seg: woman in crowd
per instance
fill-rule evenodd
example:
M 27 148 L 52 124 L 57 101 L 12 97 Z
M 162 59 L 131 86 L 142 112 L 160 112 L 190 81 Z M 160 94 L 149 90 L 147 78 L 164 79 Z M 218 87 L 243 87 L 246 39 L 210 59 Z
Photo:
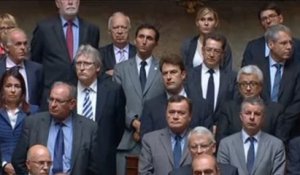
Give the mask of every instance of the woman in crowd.
M 25 99 L 26 95 L 25 82 L 22 76 L 19 72 L 17 67 L 14 67 L 4 73 L 0 81 L 0 126 L 0 141 L 2 161 L 2 169 L 5 174 L 15 174 L 14 168 L 11 163 L 11 158 L 14 151 L 16 145 L 20 136 L 25 117 L 29 115 L 38 111 L 38 107 L 33 105 L 28 104 Z
M 17 23 L 15 19 L 11 14 L 5 13 L 6 14 L 1 14 L 0 17 L 0 58 L 1 58 L 5 55 L 5 51 L 3 47 L 2 40 L 2 39 L 6 34 L 7 30 L 17 27 Z
M 197 29 L 198 27 L 199 34 L 191 39 L 188 40 L 183 43 L 182 50 L 182 54 L 184 59 L 185 65 L 188 69 L 190 69 L 199 65 L 203 62 L 202 47 L 202 43 L 204 36 L 210 33 L 215 32 L 219 25 L 219 18 L 217 12 L 213 9 L 209 7 L 203 7 L 198 10 L 195 22 Z M 232 55 L 230 47 L 227 41 L 227 44 L 225 48 L 225 56 L 222 65 L 223 68 L 231 70 L 232 68 Z

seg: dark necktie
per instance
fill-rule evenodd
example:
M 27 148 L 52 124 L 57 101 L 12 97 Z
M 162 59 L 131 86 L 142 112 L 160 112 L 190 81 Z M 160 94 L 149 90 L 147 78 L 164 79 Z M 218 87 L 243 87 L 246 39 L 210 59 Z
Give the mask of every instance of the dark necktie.
M 52 168 L 53 174 L 54 174 L 58 173 L 63 172 L 63 164 L 64 146 L 64 137 L 63 128 L 64 124 L 59 122 L 55 125 L 59 128 L 58 131 L 56 138 L 54 149 L 53 170 Z
M 213 114 L 214 108 L 214 79 L 213 77 L 214 71 L 213 69 L 209 69 L 208 72 L 210 75 L 208 82 L 207 90 L 206 99 L 206 100 L 208 104 L 209 113 L 212 114 Z
M 86 117 L 87 118 L 92 119 L 93 114 L 92 105 L 90 97 L 90 90 L 91 92 L 90 88 L 86 88 L 84 89 L 85 95 L 83 104 L 83 108 L 82 115 Z
M 181 156 L 182 155 L 181 144 L 182 137 L 180 135 L 176 135 L 175 138 L 175 144 L 173 152 L 174 164 L 174 168 L 179 168 L 180 164 Z
M 73 59 L 73 28 L 72 30 L 73 23 L 72 21 L 68 21 L 67 23 L 66 38 L 68 51 L 70 58 L 71 62 Z
M 276 67 L 276 71 L 274 79 L 273 90 L 272 89 L 271 100 L 274 102 L 278 102 L 278 96 L 280 84 L 281 78 L 281 69 L 282 65 L 278 63 L 276 64 L 272 65 Z
M 249 142 L 250 142 L 250 146 L 248 150 L 247 159 L 247 167 L 249 174 L 251 174 L 253 167 L 255 159 L 255 156 L 254 143 L 256 140 L 254 137 L 250 137 L 246 140 Z
M 140 69 L 140 73 L 139 77 L 142 90 L 143 92 L 146 83 L 147 77 L 146 79 L 146 74 L 145 67 L 147 64 L 147 62 L 145 61 L 143 61 L 139 64 L 141 64 Z

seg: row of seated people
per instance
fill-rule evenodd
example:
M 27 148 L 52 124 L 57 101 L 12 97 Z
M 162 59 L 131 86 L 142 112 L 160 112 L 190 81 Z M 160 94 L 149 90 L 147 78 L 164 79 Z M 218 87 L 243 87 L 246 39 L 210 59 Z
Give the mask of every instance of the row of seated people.
M 26 33 L 17 28 L 8 31 L 3 40 L 4 47 L 8 58 L 1 60 L 4 70 L 17 66 L 25 81 L 26 91 L 26 99 L 32 104 L 39 104 L 43 111 L 49 107 L 46 102 L 49 95 L 51 85 L 57 81 L 72 82 L 77 88 L 77 112 L 92 119 L 98 123 L 99 136 L 102 148 L 100 153 L 101 157 L 102 173 L 107 174 L 115 174 L 116 168 L 119 174 L 124 174 L 125 168 L 125 156 L 129 154 L 139 155 L 141 150 L 140 137 L 148 131 L 142 131 L 149 125 L 142 121 L 144 117 L 147 121 L 152 119 L 143 115 L 148 109 L 155 108 L 148 113 L 165 114 L 166 103 L 167 97 L 176 94 L 186 95 L 193 100 L 194 110 L 191 125 L 195 126 L 200 125 L 208 127 L 218 134 L 222 127 L 219 121 L 224 118 L 219 113 L 228 99 L 232 99 L 236 92 L 235 87 L 235 76 L 231 69 L 232 60 L 230 48 L 224 37 L 213 32 L 218 24 L 218 18 L 215 11 L 209 8 L 204 8 L 199 11 L 196 21 L 200 31 L 211 28 L 208 32 L 201 35 L 186 45 L 191 55 L 193 65 L 188 69 L 188 73 L 184 70 L 188 65 L 188 59 L 185 53 L 184 60 L 185 65 L 178 64 L 177 72 L 167 70 L 175 64 L 171 61 L 159 66 L 158 61 L 151 55 L 158 42 L 160 33 L 153 25 L 142 25 L 138 27 L 135 37 L 135 47 L 128 43 L 128 31 L 130 27 L 129 17 L 119 12 L 114 14 L 109 20 L 109 27 L 114 43 L 100 49 L 103 65 L 102 70 L 97 50 L 87 45 L 79 47 L 82 43 L 88 43 L 97 48 L 99 40 L 99 30 L 93 25 L 88 23 L 77 16 L 79 4 L 79 0 L 74 0 L 67 4 L 63 1 L 57 0 L 56 4 L 59 10 L 59 16 L 39 23 L 34 32 L 31 44 L 31 61 L 25 59 L 28 51 Z M 243 87 L 245 91 L 257 90 L 263 99 L 267 102 L 278 102 L 278 105 L 282 105 L 282 114 L 277 119 L 269 118 L 278 125 L 271 124 L 273 134 L 286 141 L 293 135 L 297 135 L 295 129 L 299 106 L 299 95 L 298 91 L 299 77 L 298 64 L 296 60 L 298 48 L 288 28 L 282 25 L 275 25 L 275 22 L 282 23 L 282 14 L 274 9 L 268 9 L 260 12 L 261 23 L 267 25 L 264 44 L 261 48 L 269 48 L 268 58 L 256 56 L 245 64 L 257 64 L 262 71 L 265 78 L 262 86 L 258 83 L 245 80 L 238 87 Z M 71 103 L 67 98 L 63 100 L 57 97 L 48 100 L 51 104 L 62 105 Z M 166 126 L 166 121 L 158 117 L 158 125 L 154 124 L 153 130 Z M 187 79 L 185 88 L 177 85 L 176 75 L 180 81 Z M 163 105 L 150 104 L 151 98 L 158 98 L 162 97 L 159 102 Z M 278 72 L 268 60 L 282 64 Z M 99 73 L 105 71 L 113 76 L 113 79 L 117 84 L 104 74 L 98 77 Z M 4 160 L 3 168 L 13 170 L 8 161 Z M 117 169 L 115 165 L 115 152 L 118 144 Z M 67 165 L 63 171 L 75 171 Z M 126 102 L 126 116 L 124 122 L 124 106 Z M 230 135 L 234 131 L 224 131 L 225 135 Z M 54 146 L 49 151 L 54 155 Z M 53 131 L 52 135 L 56 136 L 58 131 Z M 167 57 L 174 58 L 179 57 L 172 55 Z M 258 76 L 258 82 L 263 79 Z M 68 11 L 67 6 L 73 7 Z M 270 11 L 276 15 L 269 15 Z M 265 47 L 266 40 L 269 47 Z M 77 70 L 74 75 L 74 66 Z M 219 140 L 223 137 L 220 133 Z M 107 64 L 113 64 L 110 68 Z M 48 144 L 43 140 L 42 144 Z M 125 61 L 129 58 L 136 58 Z M 124 125 L 125 129 L 122 137 Z

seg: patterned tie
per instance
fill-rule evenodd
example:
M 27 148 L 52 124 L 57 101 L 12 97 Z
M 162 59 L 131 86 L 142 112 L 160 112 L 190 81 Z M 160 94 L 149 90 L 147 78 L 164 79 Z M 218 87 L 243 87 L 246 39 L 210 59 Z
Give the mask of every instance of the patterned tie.
M 174 163 L 174 167 L 177 168 L 179 168 L 180 164 L 181 156 L 182 155 L 181 144 L 182 137 L 180 135 L 176 135 L 175 138 L 175 144 L 173 152 Z
M 214 110 L 214 79 L 213 77 L 214 71 L 213 69 L 209 69 L 208 72 L 210 75 L 208 82 L 207 91 L 206 100 L 208 104 L 209 112 L 211 114 L 213 114 Z
M 90 93 L 91 89 L 90 88 L 86 88 L 84 89 L 85 95 L 85 96 L 83 104 L 83 109 L 82 113 L 84 117 L 85 116 L 87 118 L 92 119 L 93 114 L 92 105 L 90 97 Z
M 126 51 L 123 49 L 122 49 L 118 51 L 119 53 L 119 63 L 126 60 L 125 53 Z
M 250 145 L 247 156 L 247 167 L 249 174 L 251 174 L 253 167 L 255 159 L 254 143 L 257 140 L 253 137 L 250 137 L 246 140 L 249 141 L 250 141 Z
M 147 64 L 147 62 L 145 61 L 143 61 L 139 64 L 141 64 L 140 70 L 140 74 L 139 77 L 141 85 L 141 86 L 143 92 L 146 83 L 147 77 L 146 79 L 146 74 L 145 67 Z
M 56 126 L 59 128 L 58 131 L 56 138 L 54 150 L 53 168 L 52 170 L 54 174 L 63 172 L 63 164 L 64 146 L 64 137 L 63 128 L 64 124 L 57 121 Z
M 280 84 L 281 78 L 281 69 L 282 65 L 278 63 L 273 65 L 275 68 L 276 66 L 276 71 L 274 79 L 273 90 L 272 89 L 271 100 L 274 102 L 278 102 L 278 96 Z
M 73 59 L 73 48 L 74 50 L 73 45 L 73 28 L 72 30 L 73 23 L 72 21 L 68 21 L 67 23 L 66 38 L 68 51 L 70 58 L 71 62 Z

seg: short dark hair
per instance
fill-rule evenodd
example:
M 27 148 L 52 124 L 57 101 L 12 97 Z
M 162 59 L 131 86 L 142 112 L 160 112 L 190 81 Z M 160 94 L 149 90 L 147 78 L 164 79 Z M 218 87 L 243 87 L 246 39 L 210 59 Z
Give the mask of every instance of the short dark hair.
M 185 71 L 185 68 L 184 63 L 182 57 L 177 54 L 174 54 L 171 53 L 163 55 L 160 59 L 159 66 L 161 72 L 162 70 L 163 64 L 167 63 L 170 64 L 175 65 L 180 67 L 181 71 Z
M 139 25 L 136 31 L 135 36 L 136 38 L 140 30 L 145 29 L 150 29 L 154 31 L 155 33 L 155 41 L 157 42 L 159 40 L 160 36 L 158 29 L 153 25 L 151 24 L 146 23 Z
M 264 11 L 269 10 L 273 10 L 278 14 L 276 15 L 280 15 L 282 14 L 281 10 L 277 4 L 273 2 L 269 2 L 267 3 L 266 3 L 259 9 L 258 14 L 258 19 L 261 20 L 261 13 Z
M 219 33 L 213 32 L 211 33 L 210 33 L 204 36 L 203 43 L 203 47 L 207 46 L 206 45 L 206 41 L 209 39 L 211 39 L 222 43 L 222 50 L 225 51 L 225 46 L 226 48 L 227 41 L 224 35 L 223 35 Z
M 178 103 L 184 101 L 186 101 L 188 105 L 190 114 L 192 114 L 192 103 L 190 99 L 184 96 L 180 95 L 173 95 L 175 96 L 171 96 L 168 100 L 168 104 L 171 103 Z

